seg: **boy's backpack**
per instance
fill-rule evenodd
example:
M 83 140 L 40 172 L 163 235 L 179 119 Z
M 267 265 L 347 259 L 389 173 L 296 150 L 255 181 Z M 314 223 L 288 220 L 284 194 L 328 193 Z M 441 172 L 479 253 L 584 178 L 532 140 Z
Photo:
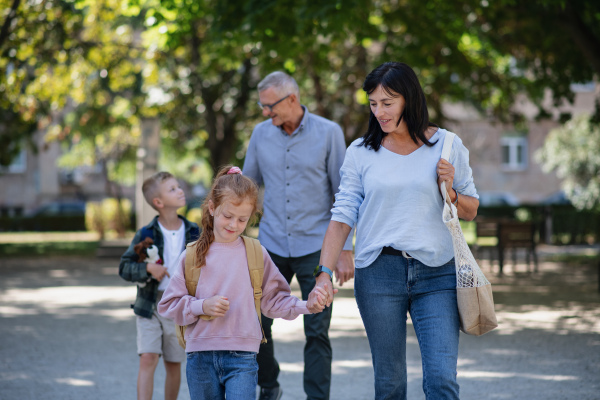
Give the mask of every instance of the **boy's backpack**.
M 262 336 L 261 343 L 267 343 L 262 326 L 260 302 L 262 295 L 262 285 L 264 273 L 264 263 L 262 249 L 260 243 L 257 239 L 242 236 L 245 244 L 249 271 L 254 294 L 254 299 L 256 311 L 261 328 Z M 195 296 L 200 274 L 202 268 L 196 267 L 196 247 L 197 241 L 187 244 L 186 249 L 185 272 L 184 271 L 185 282 L 189 295 Z M 179 343 L 184 349 L 186 348 L 185 333 L 187 326 L 182 326 L 176 325 L 176 331 Z M 204 320 L 210 320 L 216 318 L 208 315 L 201 315 L 200 318 Z

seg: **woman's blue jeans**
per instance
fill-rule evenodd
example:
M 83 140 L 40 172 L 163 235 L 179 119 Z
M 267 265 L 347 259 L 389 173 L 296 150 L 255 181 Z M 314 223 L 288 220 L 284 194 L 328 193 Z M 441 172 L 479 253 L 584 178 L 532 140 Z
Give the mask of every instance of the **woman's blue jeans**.
M 427 399 L 459 399 L 459 387 L 457 381 L 457 367 L 459 336 L 459 319 L 456 295 L 456 278 L 454 260 L 440 267 L 429 267 L 416 260 L 396 255 L 381 254 L 371 266 L 355 270 L 355 295 L 371 348 L 375 378 L 375 399 L 407 399 L 406 341 L 407 329 L 407 313 L 409 311 L 421 351 L 423 371 L 423 390 Z
M 187 359 L 186 376 L 191 399 L 196 400 L 241 400 L 254 400 L 256 396 L 258 365 L 256 361 L 256 353 L 244 351 L 203 351 L 187 353 Z

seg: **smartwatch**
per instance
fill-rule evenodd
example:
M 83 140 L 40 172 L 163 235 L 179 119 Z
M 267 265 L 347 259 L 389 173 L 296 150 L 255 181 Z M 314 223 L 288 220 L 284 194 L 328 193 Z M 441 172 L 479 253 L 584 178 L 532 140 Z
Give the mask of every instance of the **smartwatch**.
M 318 265 L 315 269 L 313 273 L 313 276 L 316 277 L 322 272 L 324 272 L 328 274 L 332 282 L 333 280 L 333 271 L 326 267 L 322 265 Z

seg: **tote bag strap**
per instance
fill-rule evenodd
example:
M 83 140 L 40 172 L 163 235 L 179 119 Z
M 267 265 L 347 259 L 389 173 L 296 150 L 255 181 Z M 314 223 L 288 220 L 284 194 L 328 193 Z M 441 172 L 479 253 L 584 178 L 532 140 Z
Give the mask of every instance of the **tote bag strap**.
M 450 154 L 452 147 L 455 135 L 453 132 L 446 131 L 446 134 L 444 140 L 441 157 L 442 158 L 449 162 Z M 449 202 L 449 197 L 443 181 L 440 185 L 440 190 L 443 196 L 445 202 Z
M 449 161 L 451 151 L 455 135 L 453 132 L 446 131 L 446 133 L 443 145 L 441 157 L 442 158 L 448 161 Z

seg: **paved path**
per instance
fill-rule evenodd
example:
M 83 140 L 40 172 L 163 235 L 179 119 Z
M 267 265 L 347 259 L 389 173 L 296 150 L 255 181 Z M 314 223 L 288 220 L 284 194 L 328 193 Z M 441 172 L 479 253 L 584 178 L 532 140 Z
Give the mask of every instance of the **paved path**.
M 54 257 L 48 260 L 28 258 L 2 260 L 0 267 L 0 400 L 27 399 L 134 399 L 138 362 L 135 352 L 135 322 L 129 306 L 135 295 L 135 288 L 117 277 L 117 260 L 75 257 Z M 600 295 L 597 291 L 597 268 L 592 265 L 570 265 L 545 261 L 536 275 L 526 274 L 524 265 L 518 265 L 516 273 L 509 262 L 502 279 L 494 276 L 485 262 L 483 266 L 493 284 L 501 329 L 479 338 L 462 335 L 459 363 L 459 379 L 462 399 L 545 399 L 600 399 Z M 368 344 L 350 287 L 344 286 L 335 302 L 331 332 L 334 353 L 332 399 L 372 399 L 374 394 L 371 360 Z M 283 400 L 304 400 L 301 383 L 303 338 L 302 319 L 290 322 L 277 319 L 275 324 L 276 352 L 282 368 L 280 381 L 284 389 Z M 414 331 L 409 329 L 408 347 L 409 399 L 422 399 L 420 355 Z M 163 399 L 164 369 L 160 364 L 156 377 L 155 399 Z M 178 398 L 189 399 L 185 380 Z M 555 249 L 545 248 L 545 255 L 549 254 Z

